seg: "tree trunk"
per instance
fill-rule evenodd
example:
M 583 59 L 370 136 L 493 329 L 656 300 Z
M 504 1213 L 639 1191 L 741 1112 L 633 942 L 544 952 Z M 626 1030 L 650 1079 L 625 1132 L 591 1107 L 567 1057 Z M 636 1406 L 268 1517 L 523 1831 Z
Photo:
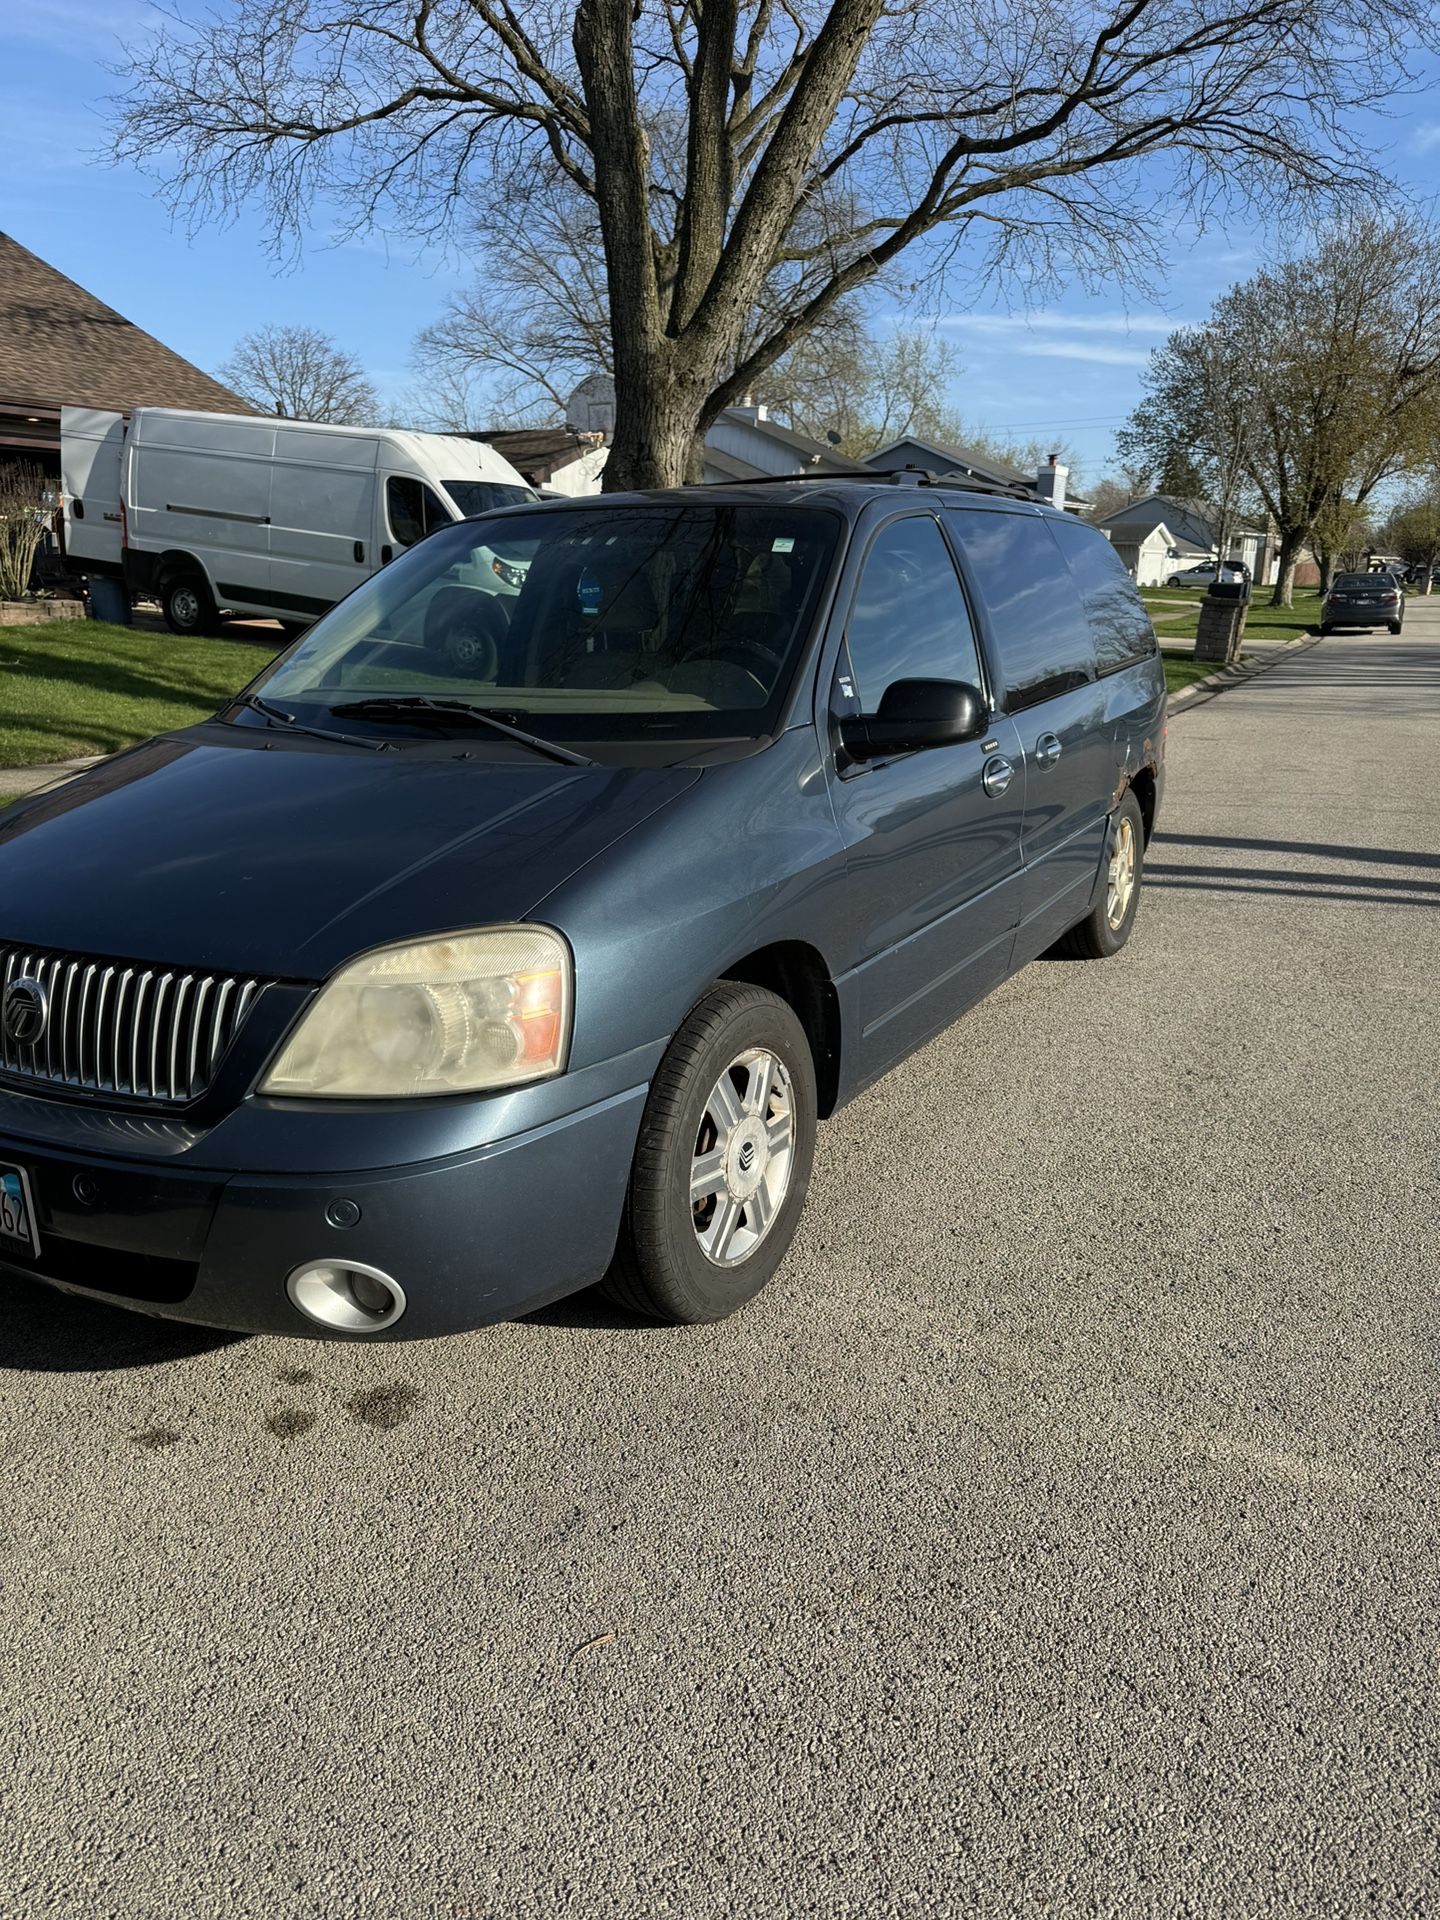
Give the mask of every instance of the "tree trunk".
M 674 487 L 700 480 L 703 475 L 703 437 L 700 431 L 701 401 L 683 385 L 658 379 L 626 379 L 617 372 L 615 432 L 601 482 L 605 491 Z
M 1278 567 L 1276 580 L 1270 604 L 1276 607 L 1293 607 L 1294 575 L 1304 535 L 1296 531 L 1280 533 Z
M 1319 588 L 1322 598 L 1330 589 L 1336 568 L 1336 557 L 1331 553 L 1322 549 L 1318 555 L 1320 570 Z

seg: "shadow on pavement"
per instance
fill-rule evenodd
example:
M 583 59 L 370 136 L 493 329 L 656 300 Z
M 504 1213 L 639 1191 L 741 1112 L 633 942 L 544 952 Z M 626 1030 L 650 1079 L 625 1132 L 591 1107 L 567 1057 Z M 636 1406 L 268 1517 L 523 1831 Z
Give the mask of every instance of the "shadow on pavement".
M 1156 833 L 1151 848 L 1233 849 L 1242 854 L 1270 854 L 1338 862 L 1346 866 L 1379 867 L 1379 872 L 1357 872 L 1325 868 L 1298 867 L 1281 861 L 1258 865 L 1147 862 L 1143 876 L 1146 887 L 1212 891 L 1227 894 L 1262 894 L 1373 905 L 1433 907 L 1440 904 L 1440 879 L 1406 876 L 1386 870 L 1404 866 L 1425 873 L 1440 869 L 1440 854 L 1272 839 Z
M 606 1298 L 596 1286 L 516 1318 L 514 1325 L 639 1333 L 674 1333 L 676 1329 L 627 1311 Z
M 21 1372 L 99 1372 L 170 1364 L 229 1345 L 249 1336 L 214 1329 L 193 1327 L 115 1308 L 7 1275 L 4 1280 L 4 1312 L 0 1322 L 0 1369 Z
M 1212 835 L 1184 835 L 1157 831 L 1150 845 L 1216 847 L 1300 854 L 1364 864 L 1440 868 L 1440 854 L 1434 853 L 1261 838 L 1242 838 Z

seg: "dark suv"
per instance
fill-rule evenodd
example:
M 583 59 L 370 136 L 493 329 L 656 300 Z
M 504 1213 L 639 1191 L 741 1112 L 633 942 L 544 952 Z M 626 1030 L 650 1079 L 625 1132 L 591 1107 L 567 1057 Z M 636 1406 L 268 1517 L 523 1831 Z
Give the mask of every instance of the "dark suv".
M 438 530 L 344 600 L 215 719 L 155 740 L 0 815 L 0 1260 L 42 1279 L 157 1314 L 233 1328 L 362 1337 L 428 1335 L 508 1318 L 600 1279 L 632 1310 L 684 1323 L 722 1318 L 765 1284 L 793 1240 L 810 1176 L 817 1123 L 1045 948 L 1103 958 L 1126 944 L 1163 785 L 1165 686 L 1152 628 L 1120 559 L 1093 528 L 1018 497 L 898 477 L 608 495 L 492 514 Z

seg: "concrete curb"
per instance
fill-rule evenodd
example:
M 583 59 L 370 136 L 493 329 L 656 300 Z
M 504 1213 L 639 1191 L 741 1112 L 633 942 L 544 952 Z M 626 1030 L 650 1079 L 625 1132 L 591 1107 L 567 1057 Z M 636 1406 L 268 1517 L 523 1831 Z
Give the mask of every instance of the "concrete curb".
M 1286 659 L 1293 659 L 1320 644 L 1322 636 L 1313 635 L 1303 641 L 1267 649 L 1263 656 L 1250 656 L 1246 664 L 1224 667 L 1169 696 L 1169 714 L 1174 715 L 1192 705 L 1206 704 L 1219 693 L 1245 683 L 1269 671 Z

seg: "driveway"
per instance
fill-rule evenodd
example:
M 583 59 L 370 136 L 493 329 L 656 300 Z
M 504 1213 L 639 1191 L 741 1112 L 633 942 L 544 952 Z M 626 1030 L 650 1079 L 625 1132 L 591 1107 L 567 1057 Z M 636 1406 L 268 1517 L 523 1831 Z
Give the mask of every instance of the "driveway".
M 739 1321 L 708 1331 L 637 1330 L 583 1303 L 450 1342 L 386 1349 L 191 1335 L 16 1285 L 3 1320 L 0 1702 L 6 1753 L 0 1911 L 17 1915 L 359 1920 L 812 1916 L 1412 1916 L 1440 1909 L 1434 1798 L 1440 1603 L 1436 1531 L 1436 1040 L 1440 931 L 1440 606 L 1413 605 L 1405 638 L 1333 638 L 1172 722 L 1170 792 L 1134 945 L 1113 964 L 1039 962 L 825 1129 L 807 1227 L 778 1284 Z

